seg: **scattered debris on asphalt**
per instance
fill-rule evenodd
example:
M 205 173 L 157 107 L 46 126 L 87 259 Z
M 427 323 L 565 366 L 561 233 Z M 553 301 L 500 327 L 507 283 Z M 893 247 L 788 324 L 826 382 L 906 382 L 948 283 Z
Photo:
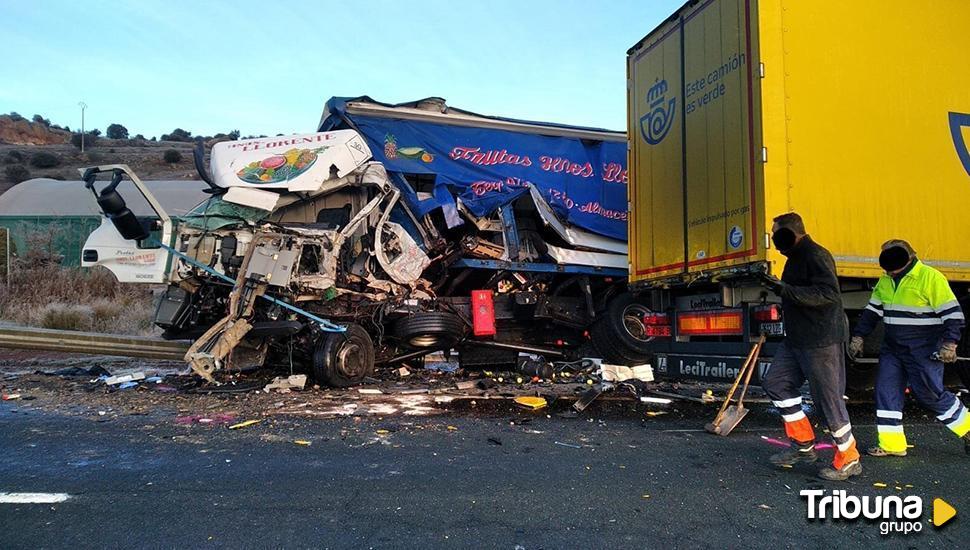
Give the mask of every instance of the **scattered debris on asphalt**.
M 255 419 L 253 420 L 249 420 L 229 426 L 228 429 L 233 430 L 239 429 L 254 425 L 261 422 L 261 419 Z
M 307 382 L 307 375 L 303 374 L 297 374 L 299 375 L 281 376 L 276 377 L 262 389 L 265 393 L 275 390 L 280 393 L 288 393 L 293 390 L 303 390 Z
M 134 373 L 104 377 L 104 383 L 110 386 L 122 384 L 134 381 L 143 380 L 147 377 L 144 372 L 136 372 Z
M 227 424 L 235 420 L 235 414 L 215 414 L 210 416 L 196 415 L 184 416 L 176 417 L 175 423 L 180 425 L 201 424 Z
M 542 397 L 526 396 L 514 397 L 514 402 L 521 407 L 531 410 L 537 410 L 545 408 L 548 404 L 547 400 Z

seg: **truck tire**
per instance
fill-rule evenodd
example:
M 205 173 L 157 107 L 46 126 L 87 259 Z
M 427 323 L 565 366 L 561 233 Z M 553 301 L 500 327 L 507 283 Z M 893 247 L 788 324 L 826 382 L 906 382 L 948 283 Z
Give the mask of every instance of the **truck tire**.
M 625 365 L 635 365 L 647 362 L 651 354 L 649 343 L 653 337 L 647 337 L 642 319 L 651 309 L 628 293 L 623 293 L 610 300 L 605 310 L 590 330 L 590 334 L 593 345 L 607 362 Z
M 335 387 L 348 387 L 358 384 L 374 372 L 375 354 L 373 343 L 368 333 L 359 325 L 349 324 L 344 333 L 327 333 L 316 348 L 313 357 L 313 373 L 317 384 Z
M 420 312 L 398 320 L 391 326 L 391 335 L 404 347 L 415 350 L 422 349 L 450 349 L 461 340 L 465 332 L 465 324 L 460 317 L 452 313 L 446 312 Z

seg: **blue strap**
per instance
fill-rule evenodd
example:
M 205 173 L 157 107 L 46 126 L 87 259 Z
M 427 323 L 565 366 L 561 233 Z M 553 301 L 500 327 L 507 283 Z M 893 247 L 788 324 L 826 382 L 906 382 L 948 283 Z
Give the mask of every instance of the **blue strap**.
M 330 332 L 346 332 L 346 327 L 338 325 L 279 299 L 263 294 L 260 297 L 318 323 L 323 331 Z M 156 240 L 152 240 L 153 244 L 157 245 L 191 265 L 200 269 L 207 273 L 231 284 L 235 285 L 236 281 L 230 277 L 217 271 L 210 267 L 180 252 L 169 246 L 163 244 Z

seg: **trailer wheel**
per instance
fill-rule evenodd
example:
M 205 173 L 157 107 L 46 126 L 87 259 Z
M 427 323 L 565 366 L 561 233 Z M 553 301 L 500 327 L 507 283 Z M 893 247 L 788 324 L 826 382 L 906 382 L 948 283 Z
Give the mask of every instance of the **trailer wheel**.
M 422 312 L 410 315 L 399 320 L 392 325 L 391 334 L 405 347 L 411 349 L 448 349 L 457 344 L 464 336 L 465 324 L 460 317 L 452 313 L 446 312 Z
M 358 384 L 374 372 L 375 354 L 373 343 L 368 333 L 359 325 L 349 324 L 344 333 L 327 333 L 319 344 L 313 355 L 313 363 L 314 377 L 318 384 L 336 387 L 348 387 Z
M 653 337 L 647 336 L 643 317 L 652 310 L 628 293 L 623 293 L 612 299 L 608 304 L 606 309 L 591 329 L 590 334 L 593 345 L 600 354 L 610 363 L 625 364 L 640 364 L 646 362 L 651 355 L 649 345 Z

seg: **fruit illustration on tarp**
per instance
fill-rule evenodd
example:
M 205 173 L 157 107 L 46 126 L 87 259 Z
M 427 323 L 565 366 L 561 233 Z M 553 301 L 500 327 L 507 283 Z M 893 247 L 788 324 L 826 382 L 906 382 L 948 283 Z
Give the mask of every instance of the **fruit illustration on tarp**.
M 409 159 L 420 160 L 426 163 L 430 163 L 434 160 L 434 156 L 424 149 L 420 147 L 404 147 L 397 150 L 397 154 L 401 157 Z
M 397 158 L 397 148 L 396 141 L 395 137 L 391 134 L 386 134 L 385 139 L 384 147 L 384 151 L 385 157 L 392 160 Z
M 237 177 L 248 183 L 257 184 L 270 184 L 283 182 L 295 178 L 308 170 L 316 161 L 319 154 L 328 147 L 321 147 L 312 149 L 290 149 L 281 154 L 274 154 L 263 159 L 250 162 L 237 172 Z

